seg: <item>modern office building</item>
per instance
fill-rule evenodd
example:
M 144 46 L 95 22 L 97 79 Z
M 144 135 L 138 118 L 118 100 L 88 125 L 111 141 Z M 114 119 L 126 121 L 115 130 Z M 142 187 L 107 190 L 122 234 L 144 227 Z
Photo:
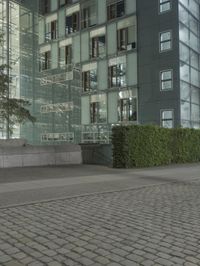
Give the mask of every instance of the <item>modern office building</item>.
M 19 97 L 27 99 L 32 103 L 31 110 L 38 120 L 34 126 L 28 123 L 18 129 L 18 134 L 28 139 L 30 143 L 39 144 L 48 144 L 68 142 L 77 143 L 109 143 L 112 126 L 123 124 L 155 124 L 166 127 L 176 127 L 180 126 L 196 128 L 200 128 L 200 108 L 199 104 L 200 96 L 199 66 L 200 46 L 199 25 L 200 19 L 199 8 L 200 2 L 196 0 L 81 0 L 37 0 L 9 1 L 9 17 L 8 13 L 8 0 L 0 0 L 3 30 L 10 25 L 16 29 L 9 32 L 10 38 L 9 45 L 5 45 L 4 50 L 9 46 L 10 52 L 9 60 L 17 60 L 12 71 L 13 82 L 12 87 Z

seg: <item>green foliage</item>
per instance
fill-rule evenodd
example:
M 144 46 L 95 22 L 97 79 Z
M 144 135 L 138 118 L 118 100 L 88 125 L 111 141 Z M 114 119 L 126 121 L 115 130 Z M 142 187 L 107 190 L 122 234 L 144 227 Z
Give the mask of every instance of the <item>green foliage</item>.
M 4 64 L 0 66 L 0 122 L 3 123 L 7 123 L 9 126 L 9 133 L 12 134 L 13 129 L 14 125 L 19 124 L 21 124 L 27 121 L 29 121 L 33 123 L 37 120 L 32 116 L 27 108 L 30 104 L 28 101 L 11 97 L 9 97 L 9 84 L 13 82 L 12 81 L 7 74 L 7 70 L 11 67 Z M 2 35 L 0 35 L 0 44 L 1 46 L 3 42 L 2 39 Z
M 172 146 L 173 158 L 173 162 L 175 163 L 179 163 L 196 162 L 200 161 L 200 130 L 193 129 L 189 129 L 177 128 L 179 129 L 174 129 L 172 130 L 173 140 Z
M 127 161 L 129 157 L 129 148 L 127 134 L 129 130 L 129 127 L 125 127 L 119 126 L 121 127 L 114 127 L 113 129 L 112 136 L 113 144 L 115 148 L 113 150 L 113 158 L 114 166 L 118 168 L 126 168 L 127 166 Z
M 112 142 L 113 144 L 113 166 L 117 168 L 146 167 L 170 164 L 171 163 L 176 163 L 195 162 L 200 161 L 200 130 L 190 129 L 184 129 L 180 128 L 176 129 L 170 129 L 162 128 L 157 126 L 149 125 L 144 126 L 117 126 L 113 128 Z

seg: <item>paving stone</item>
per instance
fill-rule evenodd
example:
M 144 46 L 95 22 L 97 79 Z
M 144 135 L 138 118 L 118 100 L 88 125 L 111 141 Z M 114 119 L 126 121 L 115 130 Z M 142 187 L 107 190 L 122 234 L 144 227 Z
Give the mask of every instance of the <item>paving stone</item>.
M 158 251 L 157 256 L 165 259 L 169 259 L 172 257 L 170 255 L 160 252 L 159 253 Z
M 12 260 L 4 264 L 6 266 L 22 266 L 22 264 L 15 260 Z
M 120 263 L 124 266 L 139 266 L 141 265 L 137 263 L 129 260 L 125 260 L 121 262 Z
M 62 264 L 56 261 L 51 261 L 53 262 L 49 262 L 48 265 L 49 266 L 62 266 Z
M 107 264 L 107 266 L 120 266 L 122 265 L 114 262 L 111 263 Z
M 94 261 L 98 262 L 103 265 L 105 265 L 111 262 L 110 261 L 110 260 L 105 257 L 101 256 L 98 256 L 94 258 Z
M 146 260 L 142 262 L 141 265 L 144 266 L 154 266 L 155 264 L 155 262 L 150 260 Z
M 122 261 L 124 258 L 124 257 L 116 255 L 117 254 L 110 253 L 112 254 L 110 254 L 105 257 L 111 260 L 111 261 L 118 262 Z
M 122 257 L 125 257 L 130 253 L 121 249 L 117 249 L 119 248 L 115 249 L 112 249 L 111 251 L 116 254 Z
M 185 259 L 185 260 L 193 263 L 198 265 L 199 263 L 200 265 L 200 260 L 194 257 L 187 256 Z
M 50 257 L 52 257 L 56 255 L 58 255 L 56 254 L 58 253 L 53 250 L 45 249 L 47 250 L 43 250 L 42 253 Z
M 173 262 L 170 261 L 162 258 L 159 258 L 155 260 L 155 262 L 160 264 L 164 266 L 173 266 Z
M 143 261 L 144 261 L 144 257 L 139 256 L 135 254 L 130 254 L 132 255 L 128 255 L 127 258 L 128 259 L 133 261 L 139 263 Z
M 34 261 L 29 264 L 27 265 L 30 266 L 44 266 L 44 264 L 40 262 Z
M 185 261 L 186 260 L 176 257 L 172 257 L 171 260 L 172 261 L 175 263 L 179 265 L 183 265 Z
M 182 183 L 181 182 L 145 187 L 132 190 L 101 194 L 96 194 L 79 197 L 27 205 L 9 208 L 2 208 L 0 214 L 0 265 L 4 266 L 15 261 L 22 264 L 42 265 L 46 265 L 56 263 L 60 265 L 75 266 L 105 266 L 136 266 L 140 265 L 147 266 L 154 266 L 158 265 L 167 266 L 195 266 L 200 265 L 199 247 L 200 231 L 199 217 L 200 213 L 199 207 L 200 203 L 200 181 Z
M 92 265 L 92 264 L 95 262 L 91 260 L 88 258 L 84 257 L 80 257 L 75 260 L 79 262 L 80 262 L 81 265 L 88 266 Z
M 97 254 L 90 251 L 85 251 L 87 252 L 82 253 L 82 256 L 89 257 L 87 258 L 94 259 L 92 258 L 99 256 Z
M 198 265 L 190 262 L 186 262 L 185 261 L 184 266 L 196 266 Z
M 101 249 L 96 249 L 95 252 L 96 253 L 102 256 L 106 256 L 110 254 L 111 253 L 107 250 L 103 249 L 99 248 Z
M 13 259 L 11 257 L 6 255 L 2 255 L 1 257 L 0 255 L 0 263 L 8 262 L 9 261 Z

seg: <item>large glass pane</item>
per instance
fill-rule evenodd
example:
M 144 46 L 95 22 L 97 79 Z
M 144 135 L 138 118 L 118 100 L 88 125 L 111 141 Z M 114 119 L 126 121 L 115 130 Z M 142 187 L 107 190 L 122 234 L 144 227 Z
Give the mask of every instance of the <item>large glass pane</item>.
M 181 43 L 180 44 L 180 59 L 186 63 L 189 64 L 190 62 L 189 63 L 190 56 L 190 52 L 189 47 L 188 47 L 185 45 Z
M 181 81 L 180 84 L 180 89 L 181 99 L 185 101 L 190 101 L 190 85 L 188 83 Z
M 186 27 L 181 24 L 179 24 L 179 35 L 180 41 L 181 41 L 186 44 L 189 44 L 189 31 Z
M 196 69 L 192 68 L 190 68 L 191 70 L 190 69 L 191 73 L 191 84 L 195 86 L 199 87 L 199 73 Z
M 181 119 L 186 120 L 190 120 L 190 104 L 189 102 L 181 101 Z
M 200 103 L 200 89 L 198 88 L 192 87 L 191 92 L 191 102 L 199 105 Z
M 200 110 L 199 105 L 193 104 L 191 106 L 191 119 L 192 121 L 196 121 L 199 122 L 200 118 Z
M 183 7 L 180 5 L 179 6 L 179 20 L 187 26 L 189 26 L 189 14 L 187 10 Z
M 189 70 L 189 66 L 185 64 L 181 63 L 180 68 L 180 78 L 184 81 L 185 81 L 189 82 L 190 80 Z

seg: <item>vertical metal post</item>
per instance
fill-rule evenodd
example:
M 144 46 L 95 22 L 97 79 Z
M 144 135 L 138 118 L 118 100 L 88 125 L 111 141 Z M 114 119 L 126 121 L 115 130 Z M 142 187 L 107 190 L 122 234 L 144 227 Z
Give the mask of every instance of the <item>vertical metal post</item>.
M 9 78 L 10 75 L 10 71 L 9 67 L 10 59 L 10 29 L 10 15 L 9 0 L 6 0 L 6 30 L 6 34 L 7 50 L 7 74 Z M 10 138 L 9 125 L 9 111 L 7 115 L 6 128 L 6 138 L 8 139 Z M 7 99 L 9 100 L 10 94 L 9 85 L 9 80 L 8 78 L 8 82 Z M 9 105 L 8 106 L 8 111 L 9 109 Z M 9 101 L 7 102 L 9 103 Z

